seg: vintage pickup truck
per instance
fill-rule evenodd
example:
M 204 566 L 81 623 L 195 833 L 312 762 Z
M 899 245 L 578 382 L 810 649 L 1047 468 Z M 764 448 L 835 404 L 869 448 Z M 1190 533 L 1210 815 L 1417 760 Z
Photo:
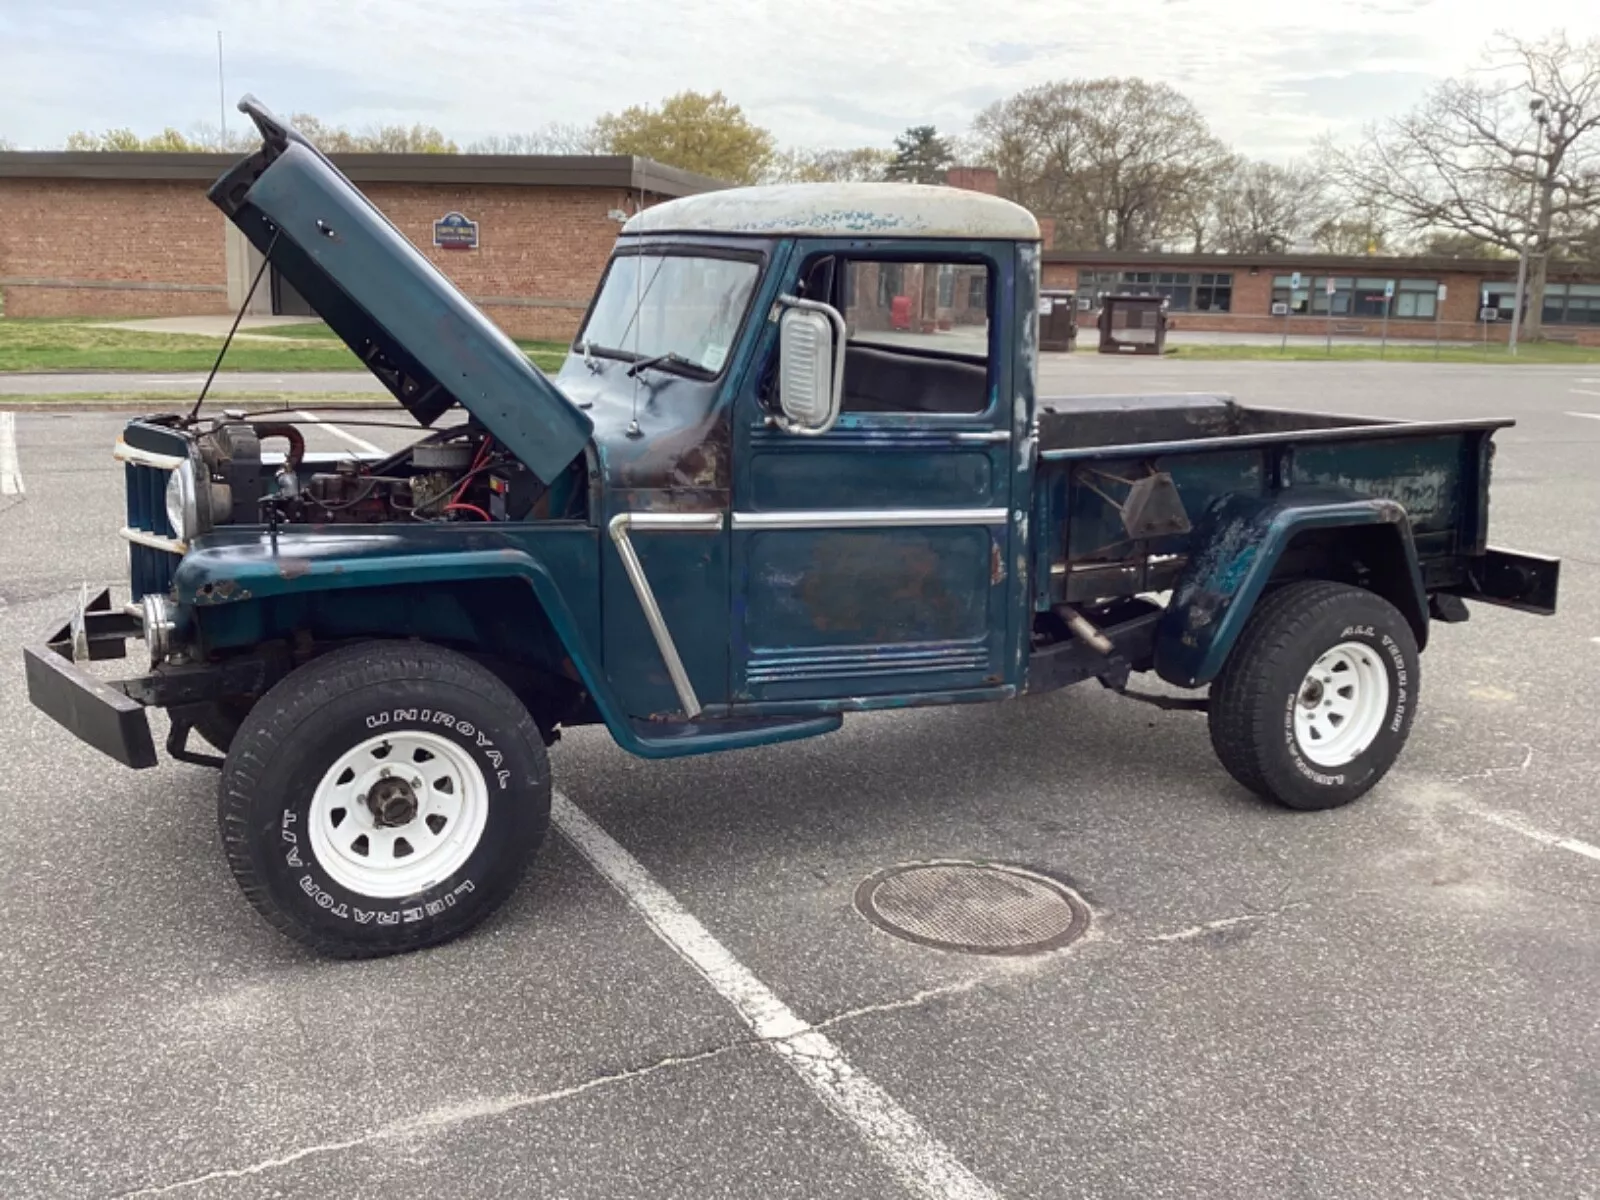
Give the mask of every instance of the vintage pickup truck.
M 1465 620 L 1464 597 L 1547 614 L 1555 609 L 1558 563 L 1487 547 L 1493 419 L 1422 423 L 1255 408 L 1214 395 L 1036 396 L 1040 235 L 1029 212 L 995 197 L 911 184 L 782 186 L 712 192 L 642 209 L 627 221 L 564 367 L 553 381 L 541 373 L 304 138 L 247 99 L 265 144 L 216 183 L 209 195 L 428 432 L 391 455 L 308 454 L 303 430 L 274 413 L 164 414 L 131 421 L 114 448 L 126 475 L 131 604 L 100 594 L 25 654 L 31 700 L 81 739 L 132 768 L 156 764 L 147 708 L 166 709 L 173 758 L 221 766 L 219 828 L 230 865 L 249 900 L 282 932 L 333 956 L 372 956 L 434 944 L 466 931 L 508 896 L 547 829 L 552 787 L 546 749 L 563 727 L 602 723 L 625 749 L 647 758 L 699 754 L 825 734 L 852 712 L 1012 699 L 1093 678 L 1121 693 L 1136 672 L 1174 684 L 1142 698 L 1207 710 L 1216 754 L 1239 784 L 1294 809 L 1327 809 L 1360 797 L 1390 769 L 1414 724 L 1429 620 Z M 146 673 L 108 683 L 77 663 L 124 655 L 128 639 L 143 639 Z M 196 730 L 225 760 L 189 748 Z

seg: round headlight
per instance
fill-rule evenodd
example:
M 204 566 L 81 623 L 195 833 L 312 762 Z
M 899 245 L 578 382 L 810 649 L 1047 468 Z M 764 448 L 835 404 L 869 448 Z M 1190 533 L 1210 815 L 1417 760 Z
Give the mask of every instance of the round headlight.
M 199 517 L 197 504 L 194 465 L 192 461 L 185 461 L 171 473 L 165 494 L 165 505 L 167 517 L 176 537 L 187 542 L 199 532 Z

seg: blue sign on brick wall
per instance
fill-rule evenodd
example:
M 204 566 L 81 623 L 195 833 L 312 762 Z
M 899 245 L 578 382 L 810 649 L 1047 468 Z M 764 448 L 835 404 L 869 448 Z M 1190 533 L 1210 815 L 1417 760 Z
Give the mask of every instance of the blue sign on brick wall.
M 467 218 L 461 212 L 450 212 L 433 224 L 433 243 L 436 247 L 446 249 L 476 249 L 478 245 L 478 223 Z

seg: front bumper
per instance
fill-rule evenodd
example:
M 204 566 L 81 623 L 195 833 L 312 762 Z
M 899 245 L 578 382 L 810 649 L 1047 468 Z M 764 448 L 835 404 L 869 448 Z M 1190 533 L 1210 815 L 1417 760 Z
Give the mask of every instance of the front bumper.
M 86 743 L 128 767 L 142 769 L 156 766 L 157 759 L 145 705 L 117 686 L 92 677 L 75 664 L 78 657 L 96 660 L 125 657 L 127 638 L 143 636 L 139 617 L 112 608 L 109 589 L 85 603 L 69 622 L 52 631 L 41 643 L 23 647 L 30 703 Z
M 69 622 L 53 629 L 45 639 L 23 648 L 29 697 L 33 705 L 84 742 L 126 766 L 140 770 L 158 764 L 146 709 L 153 707 L 166 709 L 172 721 L 165 749 L 174 760 L 216 767 L 222 760 L 187 750 L 188 735 L 199 712 L 224 697 L 259 696 L 289 669 L 286 647 L 265 647 L 252 654 L 214 663 L 165 662 L 146 675 L 111 681 L 97 679 L 78 667 L 76 662 L 126 657 L 126 640 L 145 637 L 142 621 L 137 615 L 112 608 L 109 589 L 82 604 Z

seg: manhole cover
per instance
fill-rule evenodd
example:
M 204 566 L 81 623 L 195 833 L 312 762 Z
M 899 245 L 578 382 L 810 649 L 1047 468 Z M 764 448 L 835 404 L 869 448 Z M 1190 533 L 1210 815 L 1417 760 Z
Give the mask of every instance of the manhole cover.
M 1064 885 L 1044 875 L 1009 865 L 949 861 L 896 866 L 874 874 L 857 887 L 855 906 L 872 923 L 894 935 L 919 944 L 968 953 L 1003 955 L 1033 954 L 1059 948 L 1081 937 L 1088 927 L 1089 911 L 1081 899 Z

